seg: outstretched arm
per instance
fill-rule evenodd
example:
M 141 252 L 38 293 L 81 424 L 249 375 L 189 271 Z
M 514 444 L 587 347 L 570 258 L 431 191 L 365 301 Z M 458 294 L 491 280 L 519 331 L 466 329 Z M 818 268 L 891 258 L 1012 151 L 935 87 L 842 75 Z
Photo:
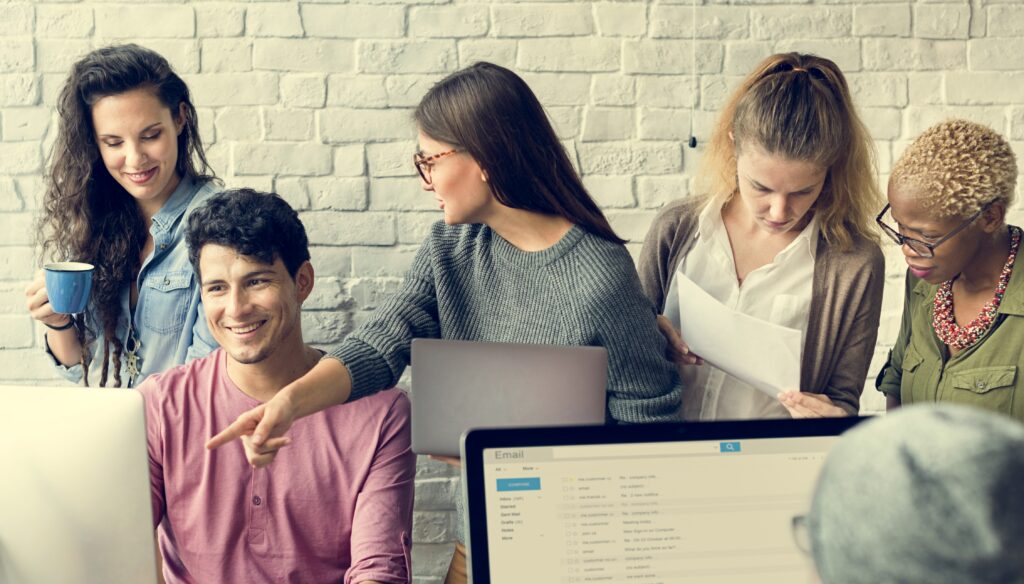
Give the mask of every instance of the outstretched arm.
M 306 374 L 282 389 L 274 398 L 242 414 L 230 425 L 207 442 L 206 448 L 213 449 L 236 439 L 247 437 L 245 446 L 247 457 L 254 467 L 263 467 L 271 462 L 276 451 L 289 443 L 284 435 L 295 420 L 330 407 L 347 401 L 351 391 L 351 379 L 344 364 L 334 358 L 323 358 Z
M 269 401 L 241 415 L 227 428 L 209 440 L 206 447 L 212 449 L 244 436 L 251 436 L 245 449 L 251 465 L 264 466 L 272 461 L 277 450 L 287 444 L 283 437 L 295 420 L 332 406 L 372 394 L 394 385 L 409 362 L 411 340 L 418 337 L 435 338 L 439 336 L 437 305 L 432 273 L 430 243 L 429 238 L 421 248 L 400 290 L 375 311 L 372 319 L 346 339 L 338 351 L 322 359 L 306 374 L 283 388 Z

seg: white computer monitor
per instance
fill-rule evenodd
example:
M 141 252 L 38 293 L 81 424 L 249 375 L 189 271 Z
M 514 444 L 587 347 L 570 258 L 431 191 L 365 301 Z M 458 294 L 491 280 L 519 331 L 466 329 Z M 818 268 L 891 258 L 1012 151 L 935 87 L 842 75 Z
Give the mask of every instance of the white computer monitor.
M 475 584 L 509 584 L 523 582 L 698 582 L 702 584 L 796 583 L 813 581 L 813 566 L 793 537 L 793 518 L 808 511 L 817 476 L 829 450 L 858 418 L 813 420 L 778 420 L 591 427 L 471 430 L 463 440 L 464 475 L 468 505 L 470 567 Z
M 78 583 L 141 584 L 157 582 L 156 553 L 148 473 L 144 411 L 141 395 L 131 389 L 64 388 L 15 386 L 0 386 L 0 582 L 24 584 Z

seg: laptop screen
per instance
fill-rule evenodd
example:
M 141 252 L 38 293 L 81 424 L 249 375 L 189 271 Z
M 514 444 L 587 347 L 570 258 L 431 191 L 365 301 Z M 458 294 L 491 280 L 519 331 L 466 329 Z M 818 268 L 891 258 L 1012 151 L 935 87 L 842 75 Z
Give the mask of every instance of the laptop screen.
M 791 520 L 808 510 L 817 475 L 837 436 L 774 437 L 488 448 L 481 451 L 489 582 L 704 582 L 806 582 L 812 571 L 810 561 L 795 543 Z

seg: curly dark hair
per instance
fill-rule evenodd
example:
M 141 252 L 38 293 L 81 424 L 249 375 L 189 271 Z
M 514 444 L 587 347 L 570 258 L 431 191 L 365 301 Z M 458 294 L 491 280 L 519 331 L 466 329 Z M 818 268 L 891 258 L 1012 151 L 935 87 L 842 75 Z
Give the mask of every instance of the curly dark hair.
M 199 258 L 202 248 L 208 244 L 220 245 L 234 250 L 242 255 L 251 257 L 270 265 L 277 257 L 281 259 L 290 275 L 294 278 L 298 270 L 310 257 L 307 234 L 297 214 L 285 200 L 275 193 L 265 193 L 246 188 L 222 191 L 192 212 L 189 218 L 186 235 L 190 261 L 196 274 L 200 275 Z
M 156 52 L 134 44 L 102 47 L 89 53 L 74 64 L 57 100 L 59 119 L 58 133 L 49 156 L 49 168 L 37 235 L 42 258 L 88 262 L 95 266 L 91 296 L 98 323 L 88 323 L 84 317 L 76 317 L 83 350 L 84 385 L 88 385 L 88 367 L 92 357 L 88 345 L 102 334 L 104 351 L 100 385 L 106 385 L 109 363 L 114 362 L 114 385 L 121 386 L 120 363 L 124 347 L 116 335 L 117 324 L 122 315 L 120 292 L 135 279 L 141 266 L 140 254 L 148 237 L 145 221 L 134 200 L 106 170 L 97 145 L 91 114 L 92 106 L 102 98 L 142 88 L 150 89 L 176 118 L 179 111 L 183 113 L 183 129 L 177 139 L 177 175 L 202 180 L 214 179 L 199 138 L 197 115 L 186 84 L 173 70 L 167 60 Z

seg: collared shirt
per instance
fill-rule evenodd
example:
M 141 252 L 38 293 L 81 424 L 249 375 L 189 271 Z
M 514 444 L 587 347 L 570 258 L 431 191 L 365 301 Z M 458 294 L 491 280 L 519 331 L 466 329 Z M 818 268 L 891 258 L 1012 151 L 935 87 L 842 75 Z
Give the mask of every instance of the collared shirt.
M 827 242 L 819 227 L 815 256 L 810 309 L 813 318 L 808 318 L 801 358 L 800 391 L 824 395 L 850 415 L 857 414 L 868 368 L 875 351 L 885 275 L 884 257 L 877 243 L 855 231 L 850 232 L 850 246 L 841 246 Z M 671 296 L 678 303 L 677 289 L 670 292 L 678 267 L 694 245 L 698 219 L 707 204 L 698 197 L 675 200 L 661 209 L 653 220 L 637 261 L 637 269 L 646 294 L 658 311 L 668 316 L 666 299 Z
M 935 334 L 932 324 L 933 303 L 938 287 L 907 274 L 904 310 L 899 335 L 886 363 L 876 381 L 877 388 L 888 396 L 898 396 L 904 405 L 923 402 L 950 402 L 976 406 L 996 411 L 1024 420 L 1024 349 L 1024 270 L 1020 264 L 1015 264 L 994 323 L 976 344 L 953 356 Z
M 819 229 L 817 217 L 812 215 L 811 221 L 790 244 L 776 255 L 773 261 L 750 272 L 741 285 L 737 282 L 735 262 L 728 234 L 721 214 L 723 201 L 715 200 L 705 206 L 698 218 L 697 237 L 689 252 L 681 262 L 666 297 L 665 315 L 679 327 L 679 300 L 675 280 L 681 273 L 725 306 L 741 313 L 782 326 L 803 331 L 807 328 L 812 294 L 812 286 Z M 683 415 L 690 420 L 790 417 L 785 407 L 775 398 L 709 364 L 680 367 L 685 389 L 683 396 Z
M 208 451 L 203 442 L 260 402 L 247 395 L 229 378 L 225 352 L 219 348 L 206 357 L 149 378 L 139 387 L 145 402 L 154 522 L 164 563 L 164 577 L 168 583 L 338 582 L 355 583 L 370 580 L 396 584 L 410 582 L 411 534 L 415 457 L 411 450 L 410 407 L 404 392 L 391 389 L 296 420 L 287 434 L 292 441 L 267 468 L 251 468 L 239 443 Z
M 153 252 L 143 261 L 137 280 L 138 296 L 134 315 L 130 308 L 130 290 L 127 285 L 121 292 L 121 314 L 116 331 L 117 337 L 124 345 L 129 337 L 129 314 L 134 335 L 139 340 L 138 359 L 139 373 L 133 378 L 129 375 L 127 350 L 121 357 L 122 386 L 135 386 L 150 375 L 209 353 L 217 344 L 207 327 L 200 296 L 200 288 L 189 261 L 185 235 L 188 213 L 218 191 L 220 187 L 213 181 L 202 182 L 185 176 L 162 208 L 153 216 L 150 231 L 154 244 Z M 102 325 L 94 305 L 90 304 L 87 314 L 87 324 L 95 333 L 96 338 L 89 347 L 91 353 L 89 382 L 98 385 L 105 354 Z M 76 384 L 82 380 L 83 369 L 80 363 L 67 368 L 54 357 L 47 346 L 47 350 L 60 374 Z M 108 386 L 113 383 L 113 371 L 108 374 Z

